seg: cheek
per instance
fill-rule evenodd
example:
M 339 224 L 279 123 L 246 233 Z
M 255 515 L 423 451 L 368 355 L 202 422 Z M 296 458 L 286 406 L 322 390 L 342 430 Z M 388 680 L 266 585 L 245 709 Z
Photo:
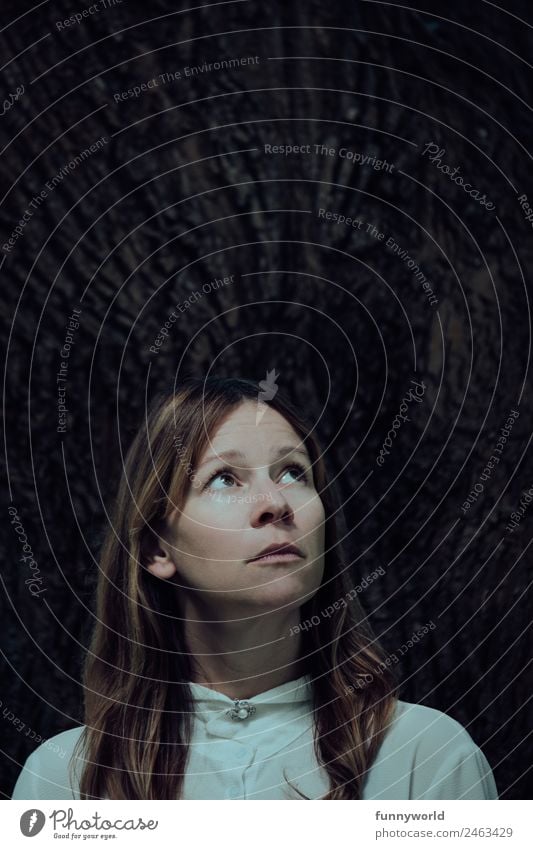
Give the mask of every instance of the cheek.
M 189 515 L 195 520 L 199 533 L 205 527 L 207 532 L 218 532 L 222 533 L 226 530 L 239 529 L 250 520 L 250 504 L 242 499 L 239 501 L 236 495 L 226 495 L 222 494 L 208 498 L 201 504 L 197 505 L 196 509 Z
M 301 520 L 308 530 L 313 529 L 317 539 L 323 539 L 325 534 L 325 513 L 323 505 L 318 496 L 313 501 L 302 508 L 301 515 Z
M 183 565 L 192 565 L 193 568 L 222 560 L 230 560 L 242 547 L 242 525 L 235 516 L 239 511 L 234 504 L 229 505 L 219 505 L 219 510 L 201 511 L 196 511 L 194 516 L 182 515 L 178 526 L 173 535 L 174 545 L 176 549 L 176 560 Z

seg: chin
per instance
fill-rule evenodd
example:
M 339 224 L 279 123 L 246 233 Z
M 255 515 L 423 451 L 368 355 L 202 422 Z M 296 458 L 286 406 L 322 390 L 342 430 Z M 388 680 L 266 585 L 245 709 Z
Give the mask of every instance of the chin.
M 311 599 L 318 591 L 319 586 L 302 585 L 301 581 L 296 580 L 292 581 L 288 579 L 274 583 L 270 582 L 261 588 L 256 587 L 248 599 L 249 606 L 256 608 L 258 613 L 260 608 L 265 609 L 272 613 L 286 614 L 291 610 L 300 608 L 303 604 Z

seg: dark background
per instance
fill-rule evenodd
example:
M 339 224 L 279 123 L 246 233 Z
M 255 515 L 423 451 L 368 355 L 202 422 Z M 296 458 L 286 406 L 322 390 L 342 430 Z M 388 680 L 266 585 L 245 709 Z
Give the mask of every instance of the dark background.
M 387 572 L 359 596 L 387 652 L 395 653 L 422 624 L 437 625 L 401 658 L 402 698 L 438 708 L 460 721 L 489 758 L 501 798 L 531 798 L 531 641 L 525 637 L 531 610 L 531 507 L 511 534 L 505 526 L 533 481 L 531 456 L 530 323 L 531 230 L 517 199 L 525 192 L 533 203 L 531 177 L 533 11 L 529 2 L 507 2 L 505 12 L 486 2 L 419 4 L 417 11 L 379 2 L 227 2 L 188 12 L 187 4 L 123 2 L 60 30 L 55 23 L 91 4 L 2 2 L 2 97 L 24 84 L 25 92 L 0 118 L 0 243 L 5 244 L 31 200 L 60 169 L 103 135 L 107 143 L 64 177 L 31 218 L 11 252 L 0 249 L 5 350 L 5 454 L 9 482 L 3 523 L 2 594 L 3 671 L 0 716 L 1 794 L 8 799 L 21 766 L 36 742 L 82 722 L 80 667 L 92 623 L 91 604 L 99 547 L 126 448 L 151 396 L 185 375 L 220 374 L 262 379 L 275 368 L 279 385 L 316 424 L 345 501 L 348 552 L 358 580 L 382 562 Z M 264 154 L 265 143 L 344 146 L 395 164 L 391 174 L 333 156 Z M 75 307 L 82 310 L 68 364 L 66 433 L 58 433 L 56 380 L 68 318 Z M 233 274 L 236 283 L 208 294 L 180 316 L 158 354 L 148 351 L 175 305 L 211 279 Z M 427 385 L 422 404 L 412 404 L 382 469 L 374 461 L 413 378 Z M 460 509 L 485 468 L 511 409 L 521 412 L 499 462 L 470 511 Z M 40 568 L 42 592 L 34 598 L 24 582 L 29 574 L 6 507 L 15 505 Z M 446 151 L 442 159 L 496 205 L 492 212 L 477 203 L 421 153 L 430 141 Z M 368 222 L 393 239 L 421 266 L 438 300 L 433 307 L 404 261 L 365 230 Z M 184 67 L 257 54 L 259 63 L 184 77 Z M 182 78 L 118 102 L 113 95 L 179 69 Z M 361 231 L 317 217 L 319 207 L 365 220 Z

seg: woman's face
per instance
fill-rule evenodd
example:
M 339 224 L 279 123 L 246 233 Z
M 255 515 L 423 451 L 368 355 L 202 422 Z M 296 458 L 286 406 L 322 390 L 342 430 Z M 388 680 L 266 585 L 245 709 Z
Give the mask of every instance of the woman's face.
M 324 565 L 324 507 L 314 486 L 310 457 L 299 436 L 283 416 L 269 406 L 263 405 L 260 416 L 256 402 L 246 401 L 226 417 L 213 435 L 197 465 L 194 481 L 181 512 L 176 511 L 169 517 L 164 548 L 176 569 L 172 582 L 192 594 L 201 605 L 205 605 L 214 619 L 260 611 L 297 608 L 315 594 L 322 580 Z M 251 560 L 271 544 L 293 544 L 299 548 L 302 556 L 284 561 Z

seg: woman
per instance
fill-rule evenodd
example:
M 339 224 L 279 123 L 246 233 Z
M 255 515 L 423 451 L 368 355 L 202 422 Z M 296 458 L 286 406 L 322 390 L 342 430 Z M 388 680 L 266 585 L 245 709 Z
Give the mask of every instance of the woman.
M 44 743 L 27 759 L 12 798 L 203 799 L 492 799 L 498 796 L 489 764 L 462 725 L 438 710 L 400 701 L 390 664 L 367 622 L 340 551 L 336 527 L 338 512 L 317 440 L 293 406 L 278 393 L 266 403 L 256 383 L 239 379 L 189 379 L 155 405 L 128 452 L 113 519 L 103 547 L 97 593 L 96 624 L 84 671 L 85 725 L 56 735 L 50 742 L 60 743 L 69 758 L 57 758 Z

